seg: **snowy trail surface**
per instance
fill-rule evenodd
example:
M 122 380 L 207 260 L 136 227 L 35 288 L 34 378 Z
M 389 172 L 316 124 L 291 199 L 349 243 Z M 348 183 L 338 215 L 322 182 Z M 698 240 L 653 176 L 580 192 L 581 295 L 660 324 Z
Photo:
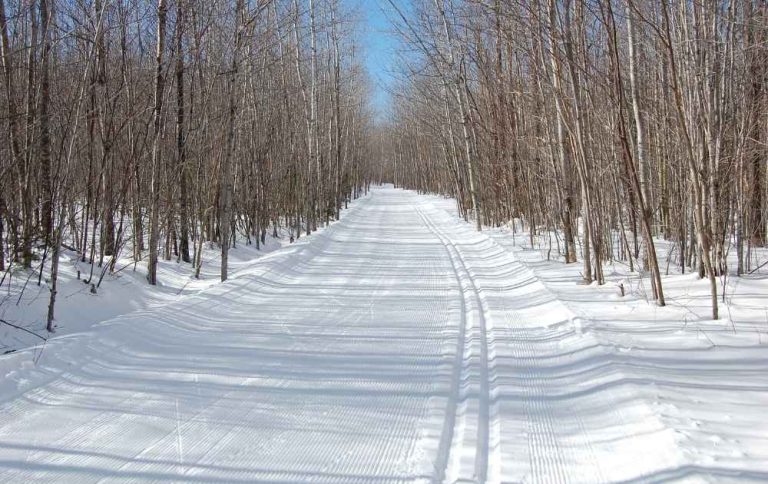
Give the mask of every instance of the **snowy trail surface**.
M 631 480 L 685 468 L 677 437 L 640 391 L 644 383 L 625 377 L 614 353 L 575 325 L 573 316 L 511 252 L 417 194 L 393 189 L 377 189 L 348 209 L 342 220 L 316 235 L 277 252 L 238 272 L 231 280 L 159 308 L 135 312 L 97 325 L 94 330 L 50 340 L 36 365 L 32 365 L 33 350 L 9 356 L 20 361 L 17 369 L 0 378 L 0 482 L 79 482 L 142 481 L 209 482 L 585 482 Z

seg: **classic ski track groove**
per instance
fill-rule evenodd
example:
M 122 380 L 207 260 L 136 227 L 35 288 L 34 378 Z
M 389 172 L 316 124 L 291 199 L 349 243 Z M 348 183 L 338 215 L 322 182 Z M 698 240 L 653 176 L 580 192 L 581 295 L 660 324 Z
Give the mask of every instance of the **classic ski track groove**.
M 473 474 L 471 479 L 476 482 L 488 482 L 489 465 L 498 465 L 500 461 L 500 442 L 491 442 L 491 429 L 500 427 L 497 404 L 491 402 L 497 393 L 495 386 L 496 379 L 495 358 L 489 359 L 489 346 L 494 343 L 493 333 L 487 329 L 491 313 L 482 297 L 476 281 L 457 245 L 426 217 L 416 201 L 415 203 L 417 212 L 425 224 L 438 238 L 449 256 L 454 273 L 462 294 L 462 336 L 458 339 L 463 348 L 462 362 L 470 361 L 471 347 L 465 343 L 465 339 L 467 314 L 472 311 L 478 315 L 477 325 L 472 325 L 472 335 L 477 331 L 480 345 L 479 352 L 479 388 L 477 417 L 477 431 Z M 442 464 L 450 465 L 450 460 L 440 452 L 438 456 L 440 460 L 437 468 L 446 470 L 437 472 L 436 480 L 441 481 L 447 477 L 447 470 Z M 462 363 L 460 381 L 468 381 L 470 365 Z M 475 304 L 468 304 L 464 281 L 467 281 Z M 444 429 L 453 437 L 455 424 L 448 423 Z M 467 480 L 462 475 L 462 468 L 453 471 L 458 474 L 458 480 Z M 455 421 L 455 411 L 446 417 L 446 422 Z M 461 450 L 452 445 L 446 454 L 451 454 Z M 494 469 L 493 476 L 498 480 L 498 472 Z M 461 273 L 466 274 L 466 279 L 461 278 Z M 461 417 L 466 420 L 466 411 Z M 468 396 L 461 399 L 466 402 Z M 495 385 L 492 391 L 490 385 Z

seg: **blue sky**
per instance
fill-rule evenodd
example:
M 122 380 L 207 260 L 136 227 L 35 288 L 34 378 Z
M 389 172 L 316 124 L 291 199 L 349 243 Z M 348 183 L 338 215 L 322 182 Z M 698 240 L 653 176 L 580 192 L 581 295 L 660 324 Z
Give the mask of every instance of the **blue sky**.
M 381 117 L 386 115 L 390 99 L 387 89 L 393 85 L 395 79 L 391 72 L 396 58 L 396 52 L 398 48 L 398 40 L 391 34 L 391 28 L 387 16 L 391 9 L 387 0 L 355 0 L 360 10 L 364 14 L 366 23 L 363 33 L 362 40 L 365 44 L 364 49 L 367 55 L 366 65 L 374 85 L 373 107 L 377 110 L 377 117 Z M 408 7 L 410 0 L 395 0 L 404 8 Z

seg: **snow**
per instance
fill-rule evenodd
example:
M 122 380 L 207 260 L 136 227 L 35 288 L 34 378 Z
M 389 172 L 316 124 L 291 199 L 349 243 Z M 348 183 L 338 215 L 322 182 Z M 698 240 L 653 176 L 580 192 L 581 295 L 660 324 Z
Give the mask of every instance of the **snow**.
M 158 261 L 158 285 L 152 287 L 147 284 L 145 263 L 133 264 L 131 245 L 121 251 L 121 256 L 116 260 L 114 274 L 107 273 L 94 294 L 88 281 L 97 284 L 103 269 L 94 264 L 91 279 L 91 264 L 81 261 L 75 252 L 63 249 L 60 261 L 59 286 L 56 308 L 55 329 L 57 335 L 65 335 L 87 330 L 95 324 L 135 310 L 159 306 L 209 287 L 220 280 L 220 269 L 219 248 L 204 243 L 200 279 L 192 277 L 192 265 L 179 263 L 175 257 L 168 262 L 162 258 Z M 49 295 L 47 285 L 37 286 L 37 270 L 31 275 L 14 269 L 0 286 L 0 318 L 40 335 L 45 335 Z M 235 271 L 251 265 L 258 259 L 288 244 L 288 234 L 280 238 L 269 237 L 258 251 L 255 246 L 242 243 L 230 250 L 229 262 L 230 270 Z M 0 353 L 11 352 L 40 342 L 34 336 L 7 325 L 0 324 Z M 44 271 L 47 278 L 49 262 Z M 110 261 L 106 257 L 105 266 Z
M 768 479 L 768 330 L 765 276 L 731 281 L 726 311 L 731 320 L 708 321 L 706 283 L 688 275 L 671 274 L 664 281 L 670 305 L 661 309 L 646 302 L 638 278 L 612 265 L 605 287 L 577 285 L 579 267 L 547 260 L 538 249 L 526 246 L 527 235 L 498 229 L 478 233 L 457 217 L 452 200 L 381 187 L 349 207 L 339 223 L 263 257 L 243 246 L 236 272 L 227 283 L 215 283 L 212 275 L 201 282 L 189 281 L 172 262 L 162 265 L 164 287 L 149 293 L 137 272 L 108 282 L 97 296 L 81 296 L 82 310 L 101 308 L 72 333 L 69 322 L 45 345 L 0 357 L 0 482 L 56 481 L 319 482 L 564 482 Z M 617 281 L 626 281 L 628 296 L 618 296 Z M 98 299 L 123 300 L 114 309 Z

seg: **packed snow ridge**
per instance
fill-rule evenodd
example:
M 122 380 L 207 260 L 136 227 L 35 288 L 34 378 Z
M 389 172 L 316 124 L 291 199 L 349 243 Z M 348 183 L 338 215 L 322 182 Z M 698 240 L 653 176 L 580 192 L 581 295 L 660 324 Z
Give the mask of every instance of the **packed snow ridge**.
M 340 221 L 317 234 L 245 265 L 229 280 L 150 305 L 0 358 L 0 482 L 174 481 L 179 482 L 567 482 L 768 479 L 768 327 L 764 279 L 746 280 L 730 292 L 730 321 L 706 321 L 706 284 L 688 275 L 669 276 L 670 308 L 656 308 L 640 297 L 637 287 L 621 298 L 615 288 L 574 285 L 576 266 L 545 261 L 534 247 L 521 247 L 521 239 L 501 229 L 479 233 L 457 217 L 450 200 L 382 187 L 350 206 Z

